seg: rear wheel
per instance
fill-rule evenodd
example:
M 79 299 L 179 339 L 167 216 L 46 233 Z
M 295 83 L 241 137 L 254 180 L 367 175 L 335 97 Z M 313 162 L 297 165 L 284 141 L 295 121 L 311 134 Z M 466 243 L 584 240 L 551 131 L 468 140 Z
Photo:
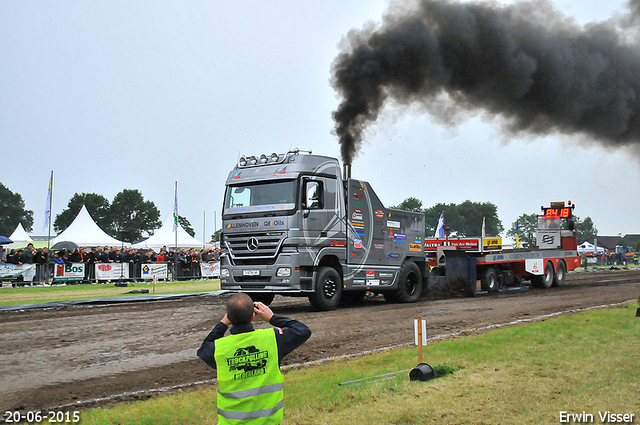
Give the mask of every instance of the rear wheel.
M 554 282 L 555 274 L 553 264 L 551 261 L 547 261 L 544 274 L 540 276 L 537 275 L 532 278 L 532 282 L 533 286 L 540 288 L 550 288 Z
M 314 293 L 309 296 L 309 301 L 314 308 L 325 311 L 336 309 L 340 301 L 342 290 L 342 283 L 341 278 L 337 271 L 331 267 L 324 266 L 318 269 L 317 276 L 315 284 Z
M 487 269 L 484 277 L 481 282 L 482 286 L 482 290 L 490 292 L 495 292 L 499 290 L 499 284 L 497 274 L 493 268 Z
M 388 302 L 400 302 L 405 303 L 416 302 L 421 295 L 423 282 L 420 270 L 414 262 L 407 262 L 402 267 L 398 275 L 399 284 L 398 288 L 394 291 L 384 293 L 385 300 Z
M 564 286 L 566 282 L 566 263 L 562 260 L 561 259 L 558 263 L 554 281 L 554 286 Z
M 254 302 L 261 302 L 266 305 L 270 305 L 274 298 L 275 294 L 273 293 L 250 293 L 248 294 Z

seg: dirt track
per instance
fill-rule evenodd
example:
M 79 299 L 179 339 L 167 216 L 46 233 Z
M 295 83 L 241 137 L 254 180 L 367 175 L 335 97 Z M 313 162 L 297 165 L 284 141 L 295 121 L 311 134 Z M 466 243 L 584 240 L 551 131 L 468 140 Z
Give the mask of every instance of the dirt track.
M 80 405 L 63 409 L 74 410 L 152 396 L 146 392 L 87 403 L 83 401 L 124 393 L 177 385 L 212 379 L 216 374 L 196 357 L 196 351 L 204 337 L 223 315 L 226 296 L 167 301 L 66 308 L 0 313 L 0 412 L 11 410 L 43 410 L 82 401 Z M 313 334 L 308 342 L 285 359 L 287 365 L 406 343 L 413 340 L 413 319 L 419 315 L 427 319 L 429 337 L 489 324 L 495 324 L 557 312 L 637 299 L 640 294 L 640 270 L 628 271 L 568 274 L 567 286 L 546 290 L 534 289 L 497 295 L 439 300 L 423 300 L 414 304 L 387 304 L 380 298 L 368 298 L 360 305 L 331 312 L 314 312 L 306 299 L 276 297 L 271 307 L 276 313 L 298 319 L 311 327 Z

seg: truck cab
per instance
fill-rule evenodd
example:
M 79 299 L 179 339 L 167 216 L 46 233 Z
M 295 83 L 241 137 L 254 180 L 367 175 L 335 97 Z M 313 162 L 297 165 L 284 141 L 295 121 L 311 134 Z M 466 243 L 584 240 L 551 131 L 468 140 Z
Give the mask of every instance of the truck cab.
M 297 149 L 286 153 L 243 157 L 228 175 L 222 216 L 223 226 L 221 242 L 226 251 L 221 260 L 221 289 L 246 292 L 255 300 L 270 303 L 275 294 L 308 297 L 313 306 L 323 311 L 336 308 L 341 299 L 359 300 L 369 290 L 384 292 L 389 299 L 414 302 L 420 296 L 424 266 L 423 245 L 424 215 L 385 208 L 367 182 L 343 177 L 338 159 L 304 152 Z

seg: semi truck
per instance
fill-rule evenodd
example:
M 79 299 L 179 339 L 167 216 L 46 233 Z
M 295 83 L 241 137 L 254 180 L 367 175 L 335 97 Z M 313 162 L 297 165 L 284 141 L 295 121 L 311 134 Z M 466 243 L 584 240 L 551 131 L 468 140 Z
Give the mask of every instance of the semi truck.
M 369 291 L 382 294 L 388 302 L 416 302 L 427 288 L 455 279 L 462 280 L 469 294 L 485 291 L 490 292 L 523 279 L 543 287 L 564 283 L 565 274 L 579 265 L 576 233 L 572 230 L 561 230 L 562 217 L 545 216 L 541 223 L 545 228 L 538 246 L 527 250 L 502 250 L 501 238 L 425 238 L 424 214 L 385 207 L 368 182 L 352 178 L 350 166 L 341 167 L 338 159 L 295 149 L 282 154 L 242 156 L 227 177 L 222 216 L 223 224 L 221 243 L 226 252 L 220 259 L 221 289 L 248 293 L 255 300 L 269 304 L 276 295 L 307 297 L 312 305 L 319 310 L 334 310 L 341 301 L 358 302 Z

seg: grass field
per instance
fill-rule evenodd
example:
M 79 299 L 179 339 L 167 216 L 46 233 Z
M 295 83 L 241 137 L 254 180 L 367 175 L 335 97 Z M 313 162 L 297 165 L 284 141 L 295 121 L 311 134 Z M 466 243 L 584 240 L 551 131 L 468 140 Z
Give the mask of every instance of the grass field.
M 130 283 L 128 287 L 118 287 L 113 285 L 99 284 L 94 285 L 88 284 L 58 286 L 8 287 L 0 288 L 0 305 L 11 305 L 28 304 L 85 299 L 137 295 L 141 289 L 149 289 L 150 294 L 153 290 L 153 284 L 144 282 Z M 219 280 L 211 281 L 157 282 L 155 289 L 155 294 L 205 292 L 219 290 L 220 286 Z
M 632 423 L 639 424 L 640 405 L 640 318 L 634 318 L 637 304 L 629 306 L 590 311 L 529 324 L 495 330 L 480 335 L 463 337 L 430 344 L 425 350 L 425 361 L 437 369 L 446 371 L 445 376 L 425 382 L 409 381 L 407 370 L 417 365 L 417 348 L 406 348 L 291 370 L 286 373 L 285 394 L 285 424 L 558 424 L 561 413 L 594 415 L 594 423 L 601 423 L 598 413 L 634 414 Z M 206 389 L 82 412 L 82 424 L 210 424 L 216 422 L 216 387 Z M 345 385 L 339 383 L 390 373 L 385 376 Z

